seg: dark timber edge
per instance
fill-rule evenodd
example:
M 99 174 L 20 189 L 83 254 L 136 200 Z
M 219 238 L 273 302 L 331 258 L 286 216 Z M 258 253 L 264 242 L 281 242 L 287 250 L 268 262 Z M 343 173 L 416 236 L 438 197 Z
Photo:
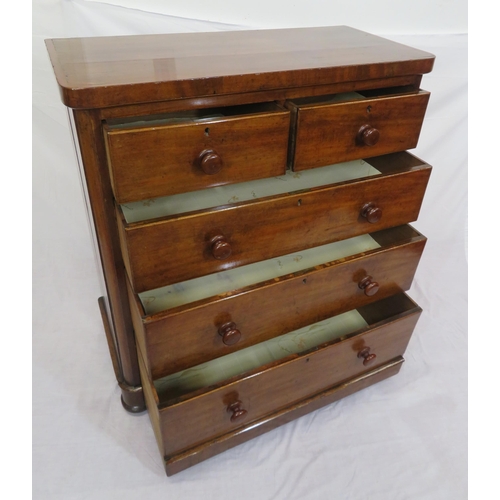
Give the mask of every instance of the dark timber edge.
M 118 355 L 116 349 L 115 341 L 113 337 L 104 297 L 99 297 L 98 302 L 99 306 L 107 341 L 111 359 L 114 371 L 118 384 L 122 391 L 121 400 L 123 407 L 128 411 L 132 413 L 140 413 L 146 411 L 143 391 L 142 386 L 130 386 L 124 382 Z

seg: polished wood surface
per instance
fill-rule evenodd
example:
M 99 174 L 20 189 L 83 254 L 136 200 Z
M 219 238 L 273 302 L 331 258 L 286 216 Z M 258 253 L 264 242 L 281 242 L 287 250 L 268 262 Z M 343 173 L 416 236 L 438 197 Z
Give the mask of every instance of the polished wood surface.
M 361 375 L 366 369 L 363 358 L 358 358 L 358 352 L 368 345 L 376 354 L 376 365 L 382 365 L 403 354 L 421 311 L 419 307 L 411 307 L 393 315 L 363 331 L 306 352 L 292 355 L 279 361 L 252 371 L 242 376 L 233 378 L 217 386 L 199 390 L 187 395 L 171 400 L 167 394 L 159 394 L 160 421 L 166 455 L 175 454 L 231 431 L 239 424 L 240 419 L 230 420 L 227 407 L 238 400 L 247 413 L 244 418 L 246 423 L 259 419 L 279 409 L 284 408 L 351 378 Z
M 376 358 L 376 354 L 372 353 L 370 347 L 366 346 L 358 352 L 358 358 L 362 358 L 363 360 L 363 365 L 366 366 L 372 363 L 373 363 Z
M 99 301 L 124 406 L 132 412 L 142 408 L 143 392 L 168 476 L 211 456 L 398 372 L 405 350 L 421 309 L 401 292 L 410 288 L 426 239 L 406 224 L 417 218 L 431 170 L 428 164 L 402 150 L 416 146 L 429 95 L 419 89 L 422 75 L 432 70 L 435 56 L 349 27 L 311 28 L 50 40 L 46 43 L 64 103 L 74 110 L 75 128 L 80 148 L 89 204 L 96 231 L 107 296 Z M 358 235 L 369 233 L 381 247 L 367 246 L 353 255 L 298 271 L 214 295 L 147 316 L 137 293 Z M 341 338 L 283 358 L 218 381 L 191 392 L 156 390 L 158 379 L 218 358 L 355 308 L 369 326 Z M 203 189 L 222 190 L 222 185 L 280 176 L 288 164 L 298 171 L 353 158 L 366 158 L 382 174 L 355 180 L 322 182 L 315 187 L 218 202 L 141 222 L 127 223 L 119 205 Z M 336 93 L 361 93 L 348 103 Z
M 230 257 L 232 252 L 231 244 L 223 234 L 217 234 L 210 238 L 208 244 L 210 248 L 210 252 L 213 258 L 219 260 L 224 260 Z
M 133 126 L 114 128 L 108 125 L 104 127 L 115 198 L 120 203 L 135 201 L 256 179 L 283 175 L 286 169 L 289 125 L 289 112 L 275 105 L 270 104 L 265 106 L 239 107 L 235 110 L 217 109 L 211 114 L 232 112 L 241 114 L 206 119 L 201 112 L 199 120 L 182 121 L 183 115 L 166 115 L 173 124 L 162 124 L 161 118 L 152 125 Z
M 227 346 L 232 346 L 239 342 L 241 338 L 241 332 L 236 328 L 236 324 L 231 321 L 223 324 L 219 327 L 218 332 L 222 339 L 223 343 Z
M 427 164 L 406 169 L 405 165 L 399 171 L 354 181 L 246 202 L 140 223 L 127 224 L 120 212 L 123 256 L 135 291 L 141 292 L 204 275 L 358 235 L 371 231 L 408 223 L 417 219 L 431 170 Z M 214 256 L 211 242 L 214 232 L 223 236 L 232 251 L 223 261 Z M 371 224 L 361 214 L 362 208 L 369 202 L 374 203 L 384 211 L 379 223 Z
M 228 433 L 213 439 L 179 454 L 165 457 L 165 469 L 168 476 L 174 475 L 207 459 L 294 420 L 311 412 L 328 405 L 399 373 L 404 360 L 402 357 L 398 357 L 390 362 L 343 383 L 321 392 L 288 407 L 279 410 L 270 415 L 246 425 L 233 430 Z M 164 445 L 159 445 L 161 450 Z
M 149 316 L 145 314 L 139 301 L 131 291 L 132 311 L 137 337 L 147 360 L 147 365 L 154 379 L 168 375 L 316 322 L 409 289 L 426 242 L 425 238 L 409 226 L 372 233 L 372 237 L 382 244 L 382 248 L 323 265 L 262 283 Z M 376 296 L 366 294 L 357 284 L 368 272 L 377 277 L 380 286 Z M 232 340 L 239 339 L 232 344 L 224 342 L 223 333 L 228 325 L 238 332 L 231 334 Z M 248 314 L 248 311 L 258 311 L 258 314 Z
M 237 421 L 239 422 L 243 420 L 247 414 L 247 410 L 243 409 L 243 404 L 241 401 L 237 400 L 228 405 L 227 410 L 231 415 L 230 420 L 231 422 L 235 422 Z
M 102 266 L 111 316 L 108 320 L 109 335 L 113 336 L 117 356 L 119 363 L 120 376 L 117 381 L 125 387 L 122 391 L 122 401 L 124 405 L 137 411 L 145 408 L 143 398 L 138 394 L 141 384 L 130 311 L 128 303 L 126 278 L 120 248 L 118 230 L 113 213 L 113 199 L 102 134 L 101 123 L 95 111 L 76 110 L 74 114 L 75 127 L 78 138 L 88 197 L 90 204 L 91 216 L 95 226 L 100 260 Z M 110 353 L 114 357 L 114 350 Z
M 340 103 L 326 104 L 310 104 L 298 105 L 298 110 L 295 114 L 297 121 L 295 127 L 295 145 L 290 164 L 293 170 L 297 171 L 355 159 L 373 157 L 416 147 L 429 98 L 429 92 L 422 91 L 417 94 L 413 93 L 405 95 L 392 95 Z M 292 108 L 293 103 L 287 105 Z
M 248 423 L 246 422 L 225 434 L 209 440 L 184 452 L 166 456 L 160 424 L 160 413 L 158 409 L 158 401 L 156 392 L 143 363 L 144 358 L 140 357 L 141 374 L 144 381 L 144 390 L 149 414 L 161 456 L 164 457 L 166 474 L 170 476 L 182 471 L 227 450 L 294 420 L 300 417 L 383 380 L 398 373 L 404 361 L 403 357 L 399 356 L 385 364 L 367 371 L 360 375 L 317 394 L 311 396 L 297 403 L 274 412 L 262 418 Z
M 362 207 L 361 212 L 361 216 L 367 219 L 367 221 L 373 224 L 379 222 L 383 214 L 382 209 L 373 203 L 368 203 Z
M 374 146 L 379 141 L 380 137 L 380 131 L 376 128 L 370 125 L 366 124 L 361 126 L 356 136 L 356 141 L 366 146 Z
M 434 55 L 344 26 L 333 27 L 285 29 L 258 31 L 240 31 L 113 37 L 58 39 L 47 40 L 46 43 L 65 105 L 75 108 L 95 108 L 218 94 L 232 94 L 267 89 L 296 87 L 346 81 L 365 80 L 396 76 L 428 73 L 433 69 Z
M 372 276 L 368 275 L 364 277 L 363 277 L 358 284 L 358 287 L 363 291 L 366 296 L 373 296 L 378 293 L 380 287 L 378 283 L 377 282 L 373 280 Z
M 218 107 L 252 104 L 275 101 L 284 104 L 286 100 L 303 98 L 309 96 L 322 96 L 339 93 L 358 91 L 368 92 L 368 90 L 379 89 L 378 92 L 388 87 L 401 89 L 407 92 L 419 90 L 422 76 L 417 74 L 366 80 L 359 80 L 346 82 L 330 83 L 322 85 L 288 88 L 278 88 L 271 90 L 265 90 L 236 94 L 212 95 L 148 103 L 135 104 L 99 109 L 100 118 L 104 121 L 134 117 L 148 117 L 152 115 L 190 110 L 197 110 Z

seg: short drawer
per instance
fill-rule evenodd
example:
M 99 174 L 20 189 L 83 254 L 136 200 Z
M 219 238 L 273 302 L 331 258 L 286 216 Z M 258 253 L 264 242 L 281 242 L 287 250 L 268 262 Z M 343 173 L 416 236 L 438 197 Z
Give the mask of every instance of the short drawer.
M 293 340 L 280 339 L 280 343 L 265 350 L 263 343 L 256 347 L 261 351 L 239 352 L 219 359 L 161 379 L 154 380 L 150 388 L 149 409 L 165 459 L 233 431 L 306 399 L 327 389 L 389 362 L 404 353 L 421 311 L 422 310 L 403 293 L 371 305 L 364 306 L 301 331 L 291 333 Z
M 424 91 L 405 94 L 373 95 L 360 93 L 341 94 L 326 97 L 293 101 L 287 104 L 293 115 L 294 133 L 291 146 L 290 167 L 295 171 L 303 170 L 360 158 L 366 158 L 414 148 L 417 144 L 430 94 Z
M 400 226 L 246 266 L 136 295 L 129 289 L 130 302 L 137 342 L 145 356 L 145 364 L 153 380 L 237 351 L 357 307 L 362 306 L 409 289 L 427 239 L 409 226 Z
M 258 191 L 254 184 L 248 189 L 248 199 L 227 205 L 210 199 L 215 190 L 209 190 L 207 202 L 198 209 L 167 215 L 144 221 L 128 222 L 125 215 L 126 207 L 118 207 L 118 215 L 122 252 L 134 291 L 141 292 L 206 275 L 366 233 L 411 222 L 417 219 L 431 170 L 431 167 L 408 153 L 400 153 L 363 161 L 352 162 L 295 174 L 289 173 L 281 178 L 262 180 L 264 197 L 253 197 Z M 355 170 L 368 170 L 366 177 L 341 181 L 336 178 L 338 170 L 350 175 Z M 195 201 L 204 200 L 204 194 L 200 192 L 193 195 Z M 167 199 L 166 210 L 174 209 L 179 200 L 170 205 Z M 272 189 L 282 189 L 278 194 L 273 194 Z M 309 182 L 311 176 L 319 185 Z
M 283 174 L 286 168 L 289 127 L 289 112 L 273 103 L 202 110 L 152 117 L 141 121 L 111 122 L 104 125 L 105 140 L 113 188 L 116 200 L 120 203 L 146 199 Z

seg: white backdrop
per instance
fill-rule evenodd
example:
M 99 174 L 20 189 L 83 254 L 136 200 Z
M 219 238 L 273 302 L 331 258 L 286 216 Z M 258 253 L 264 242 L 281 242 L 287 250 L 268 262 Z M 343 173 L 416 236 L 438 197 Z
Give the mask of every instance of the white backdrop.
M 33 468 L 33 496 L 37 499 L 233 499 L 356 499 L 385 500 L 466 498 L 467 453 L 467 263 L 466 259 L 467 211 L 467 46 L 465 1 L 351 1 L 347 9 L 344 2 L 313 0 L 306 2 L 233 2 L 190 0 L 163 2 L 156 0 L 110 0 L 106 3 L 80 0 L 37 0 L 33 7 Z M 416 155 L 435 166 L 416 228 L 430 238 L 409 294 L 425 309 L 406 353 L 406 362 L 398 376 L 236 448 L 173 477 L 166 479 L 147 414 L 130 416 L 121 407 L 97 306 L 100 290 L 68 122 L 43 43 L 44 38 L 346 24 L 437 54 L 435 70 L 424 78 L 421 86 L 432 94 Z
M 285 0 L 233 0 L 229 2 L 225 0 L 189 0 L 175 1 L 155 0 L 88 0 L 94 3 L 104 3 L 149 12 L 178 17 L 188 20 L 213 21 L 257 28 L 275 28 L 335 25 L 350 25 L 362 30 L 382 32 L 386 34 L 412 33 L 417 34 L 454 34 L 467 32 L 467 0 L 420 0 L 416 2 L 397 0 L 328 0 L 296 0 L 292 2 Z

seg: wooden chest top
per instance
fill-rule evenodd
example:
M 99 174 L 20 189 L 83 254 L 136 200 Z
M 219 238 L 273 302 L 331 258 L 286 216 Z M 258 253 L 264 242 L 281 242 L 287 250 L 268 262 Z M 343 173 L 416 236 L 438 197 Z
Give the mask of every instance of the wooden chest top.
M 47 46 L 64 102 L 68 107 L 89 109 L 176 99 L 281 89 L 429 73 L 433 69 L 434 55 L 348 27 L 331 27 L 152 35 L 59 39 L 46 40 Z

